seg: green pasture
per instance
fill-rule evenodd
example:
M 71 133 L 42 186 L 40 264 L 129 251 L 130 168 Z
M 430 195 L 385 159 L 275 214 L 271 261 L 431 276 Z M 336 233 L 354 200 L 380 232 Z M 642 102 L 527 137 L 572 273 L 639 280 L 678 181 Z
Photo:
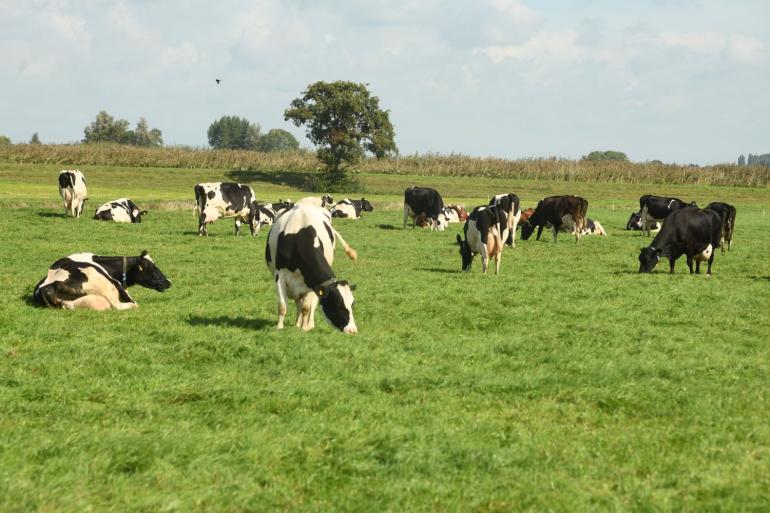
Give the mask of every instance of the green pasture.
M 720 187 L 653 186 L 372 175 L 361 176 L 365 193 L 377 210 L 358 221 L 335 220 L 335 226 L 360 255 L 354 264 L 339 249 L 334 266 L 337 276 L 357 284 L 355 311 L 359 334 L 351 337 L 333 331 L 318 312 L 316 331 L 302 334 L 294 326 L 275 331 L 277 298 L 264 261 L 265 230 L 257 237 L 234 237 L 232 219 L 215 222 L 208 238 L 197 238 L 191 189 L 199 181 L 239 180 L 250 182 L 261 199 L 300 198 L 301 174 L 242 171 L 85 167 L 91 199 L 81 219 L 64 218 L 56 186 L 57 167 L 0 164 L 0 257 L 5 271 L 0 278 L 0 512 L 386 511 L 694 511 L 767 511 L 770 506 L 770 217 L 770 190 Z M 460 224 L 443 233 L 402 227 L 401 192 L 409 184 L 436 186 L 448 201 L 472 206 L 499 192 L 517 191 L 526 207 L 549 194 L 576 193 L 589 199 L 589 216 L 603 223 L 609 237 L 586 236 L 577 246 L 572 237 L 525 241 L 504 250 L 501 275 L 482 275 L 478 258 L 471 273 L 462 273 L 455 240 Z M 663 264 L 652 275 L 638 275 L 638 251 L 651 239 L 621 229 L 643 193 L 669 194 L 704 204 L 716 200 L 734 203 L 738 210 L 733 251 L 716 255 L 712 277 L 689 275 L 683 258 L 672 277 Z M 134 286 L 130 291 L 141 308 L 122 312 L 54 311 L 29 305 L 30 293 L 53 260 L 72 253 L 136 254 L 146 248 L 174 285 L 164 294 Z M 118 225 L 90 220 L 98 204 L 126 195 L 151 212 L 141 225 Z

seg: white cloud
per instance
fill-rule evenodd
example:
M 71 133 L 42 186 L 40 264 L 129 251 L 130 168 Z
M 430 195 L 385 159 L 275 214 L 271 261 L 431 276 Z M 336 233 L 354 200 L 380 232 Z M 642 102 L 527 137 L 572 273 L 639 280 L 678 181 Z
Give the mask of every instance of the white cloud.
M 537 60 L 560 61 L 578 61 L 588 56 L 588 49 L 577 44 L 578 35 L 577 31 L 567 30 L 565 31 L 546 31 L 538 33 L 521 45 L 501 46 L 491 46 L 475 50 L 474 54 L 484 54 L 494 63 L 499 63 L 507 59 L 531 61 Z
M 516 24 L 525 25 L 534 24 L 540 20 L 539 14 L 534 10 L 528 7 L 519 0 L 488 0 L 488 4 L 496 11 L 506 16 L 508 20 Z
M 60 36 L 72 43 L 76 49 L 82 53 L 88 53 L 90 49 L 91 36 L 86 29 L 86 20 L 78 16 L 65 15 L 57 13 L 45 13 L 44 18 L 49 26 Z
M 765 47 L 763 43 L 755 38 L 747 36 L 737 35 L 730 35 L 728 42 L 730 55 L 737 60 L 749 63 L 759 63 L 765 60 Z
M 184 41 L 179 46 L 173 47 L 165 47 L 161 53 L 161 63 L 165 66 L 170 66 L 187 67 L 195 65 L 199 60 L 199 54 L 195 45 L 189 41 Z
M 660 34 L 656 40 L 657 44 L 666 48 L 672 48 L 679 47 L 687 49 L 691 53 L 715 58 L 725 56 L 738 61 L 751 64 L 759 63 L 764 60 L 765 48 L 763 43 L 754 37 L 737 34 L 729 34 L 714 32 L 693 32 L 687 33 L 665 32 Z

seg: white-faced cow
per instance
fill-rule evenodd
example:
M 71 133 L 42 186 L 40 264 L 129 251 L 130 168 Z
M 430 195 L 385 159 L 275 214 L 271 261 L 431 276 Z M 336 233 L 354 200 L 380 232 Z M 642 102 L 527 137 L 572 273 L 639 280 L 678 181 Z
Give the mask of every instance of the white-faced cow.
M 643 228 L 641 212 L 632 213 L 626 226 L 626 230 L 641 231 Z M 656 232 L 661 228 L 661 223 L 657 222 L 653 222 L 650 227 L 652 232 Z
M 655 196 L 653 195 L 644 195 L 640 197 L 640 213 L 642 225 L 642 232 L 649 236 L 654 222 L 663 222 L 668 215 L 677 210 L 688 206 L 695 207 L 697 206 L 695 202 L 687 203 L 677 198 Z
M 325 208 L 330 205 L 334 203 L 333 198 L 327 194 L 319 197 L 305 197 L 297 201 L 297 205 L 305 205 L 316 206 L 320 208 Z
M 332 217 L 343 218 L 356 219 L 360 218 L 362 212 L 373 212 L 373 207 L 369 201 L 364 198 L 357 200 L 351 200 L 346 198 L 335 204 L 331 210 Z
M 82 172 L 76 169 L 71 170 L 61 170 L 58 177 L 60 195 L 64 203 L 65 213 L 69 213 L 72 217 L 79 218 L 82 214 L 88 195 L 85 178 Z
M 411 218 L 413 222 L 412 226 L 414 227 L 416 222 L 416 218 L 421 218 L 425 219 L 432 230 L 440 227 L 440 223 L 439 218 L 443 210 L 444 205 L 442 197 L 436 190 L 431 188 L 411 186 L 404 191 L 404 229 L 406 226 L 407 219 Z
M 134 308 L 138 306 L 125 289 L 135 284 L 162 292 L 170 287 L 170 283 L 152 260 L 147 251 L 143 251 L 139 256 L 98 256 L 91 253 L 78 253 L 58 260 L 50 266 L 47 276 L 40 281 L 35 288 L 33 298 L 37 305 L 69 309 L 80 308 L 98 310 L 116 309 L 120 310 Z
M 695 207 L 687 207 L 676 210 L 668 215 L 661 229 L 652 242 L 650 246 L 642 249 L 639 256 L 640 267 L 638 273 L 651 273 L 661 257 L 668 257 L 670 265 L 670 273 L 674 272 L 675 261 L 682 255 L 686 255 L 688 268 L 693 274 L 693 259 L 696 264 L 695 273 L 700 273 L 700 261 L 708 260 L 707 275 L 710 275 L 715 252 L 713 251 L 720 246 L 722 235 L 722 219 L 718 213 L 710 209 L 699 209 Z
M 235 234 L 239 235 L 242 222 L 248 223 L 252 236 L 257 235 L 261 226 L 259 222 L 259 211 L 253 189 L 247 185 L 223 182 L 201 183 L 194 187 L 196 202 L 195 213 L 199 223 L 198 231 L 200 236 L 207 235 L 207 225 L 221 218 L 235 217 Z
M 111 202 L 105 203 L 96 210 L 94 217 L 95 220 L 112 221 L 118 223 L 141 223 L 142 216 L 148 213 L 146 210 L 140 210 L 138 206 L 129 198 L 121 198 Z
M 506 213 L 508 228 L 508 236 L 505 242 L 508 246 L 515 247 L 515 235 L 517 227 L 520 221 L 521 215 L 520 201 L 518 195 L 511 193 L 506 194 L 500 194 L 496 195 L 490 200 L 489 205 L 494 205 Z
M 467 220 L 469 216 L 468 212 L 464 208 L 464 207 L 458 204 L 453 204 L 447 206 L 443 208 L 442 213 L 446 224 L 461 223 Z
M 576 244 L 579 240 L 585 227 L 588 202 L 583 197 L 565 195 L 563 196 L 554 196 L 545 198 L 539 202 L 533 213 L 522 226 L 522 239 L 527 241 L 537 226 L 538 228 L 536 240 L 539 240 L 543 229 L 546 225 L 550 224 L 553 230 L 553 242 L 557 241 L 558 232 L 563 225 L 567 225 L 567 230 L 574 233 L 576 238 Z
M 314 313 L 319 300 L 326 319 L 335 327 L 345 333 L 356 333 L 357 329 L 353 314 L 353 287 L 346 280 L 337 280 L 332 268 L 337 239 L 342 244 L 349 258 L 356 260 L 357 256 L 331 224 L 331 214 L 325 209 L 310 205 L 297 205 L 276 219 L 269 233 L 265 253 L 267 265 L 275 280 L 279 302 L 277 328 L 282 330 L 287 310 L 287 299 L 294 299 L 297 307 L 297 326 L 305 332 L 314 328 Z
M 734 228 L 736 215 L 737 212 L 735 207 L 729 204 L 720 202 L 713 202 L 706 206 L 706 208 L 717 212 L 722 220 L 722 230 L 721 251 L 725 252 L 725 246 L 727 246 L 728 252 L 731 248 Z
M 471 270 L 473 260 L 476 254 L 480 254 L 482 259 L 482 271 L 486 274 L 489 258 L 494 257 L 496 266 L 494 274 L 499 274 L 503 245 L 508 236 L 508 226 L 507 213 L 495 206 L 480 206 L 473 210 L 466 221 L 464 227 L 465 241 L 458 234 L 456 239 L 459 246 L 463 271 L 467 272 Z

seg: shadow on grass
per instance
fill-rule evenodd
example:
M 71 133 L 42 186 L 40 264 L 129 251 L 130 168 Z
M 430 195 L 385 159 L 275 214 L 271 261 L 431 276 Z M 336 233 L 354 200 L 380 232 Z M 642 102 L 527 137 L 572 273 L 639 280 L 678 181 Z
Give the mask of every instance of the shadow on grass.
M 66 214 L 62 213 L 46 212 L 39 212 L 36 214 L 40 217 L 47 218 L 63 218 L 67 217 Z
M 377 224 L 376 227 L 382 230 L 394 230 L 398 229 L 397 227 L 391 224 Z
M 265 182 L 277 185 L 287 186 L 304 190 L 307 183 L 312 175 L 311 173 L 281 171 L 271 172 L 267 172 L 255 170 L 233 170 L 225 174 L 230 178 L 240 183 L 247 182 Z
M 459 274 L 463 272 L 457 269 L 435 268 L 417 268 L 414 270 L 419 271 L 447 274 Z
M 227 316 L 213 317 L 190 316 L 187 321 L 191 326 L 226 326 L 252 330 L 261 330 L 274 325 L 276 323 L 270 320 L 241 317 L 231 317 Z

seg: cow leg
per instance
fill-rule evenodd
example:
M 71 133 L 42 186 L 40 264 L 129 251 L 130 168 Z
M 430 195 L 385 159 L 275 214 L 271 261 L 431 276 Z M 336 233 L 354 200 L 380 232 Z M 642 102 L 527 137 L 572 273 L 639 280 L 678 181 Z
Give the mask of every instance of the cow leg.
M 315 310 L 318 303 L 318 296 L 314 293 L 308 293 L 305 299 L 303 308 L 305 316 L 303 331 L 309 331 L 314 329 L 314 320 Z
M 712 251 L 708 261 L 707 272 L 707 276 L 711 276 L 711 270 L 715 255 L 715 252 Z
M 481 256 L 482 260 L 482 266 L 483 274 L 486 274 L 488 265 L 489 255 L 486 244 L 482 244 Z
M 670 274 L 674 274 L 675 263 L 675 259 L 673 257 L 669 257 L 670 269 Z
M 409 216 L 409 207 L 405 204 L 404 209 L 403 228 L 405 228 L 407 223 L 407 220 Z M 415 225 L 414 222 L 414 218 L 412 218 L 412 225 L 413 229 Z
M 71 301 L 63 301 L 61 306 L 65 309 L 89 309 L 99 311 L 108 310 L 112 308 L 112 306 L 108 300 L 104 296 L 96 295 L 86 295 Z
M 689 254 L 688 254 L 686 258 L 686 261 L 691 275 L 692 273 L 693 275 L 693 256 Z
M 236 217 L 235 220 L 235 235 L 237 236 L 240 234 L 241 228 L 242 223 L 240 219 Z
M 553 242 L 556 243 L 557 241 L 558 236 L 559 226 L 558 226 L 554 224 L 552 230 L 553 228 Z
M 287 312 L 285 286 L 282 279 L 280 275 L 276 275 L 276 286 L 278 297 L 279 302 L 278 309 L 278 320 L 277 329 L 284 329 L 284 320 Z
M 536 235 L 536 240 L 539 241 L 544 227 L 544 225 L 539 225 L 538 228 L 537 237 Z

